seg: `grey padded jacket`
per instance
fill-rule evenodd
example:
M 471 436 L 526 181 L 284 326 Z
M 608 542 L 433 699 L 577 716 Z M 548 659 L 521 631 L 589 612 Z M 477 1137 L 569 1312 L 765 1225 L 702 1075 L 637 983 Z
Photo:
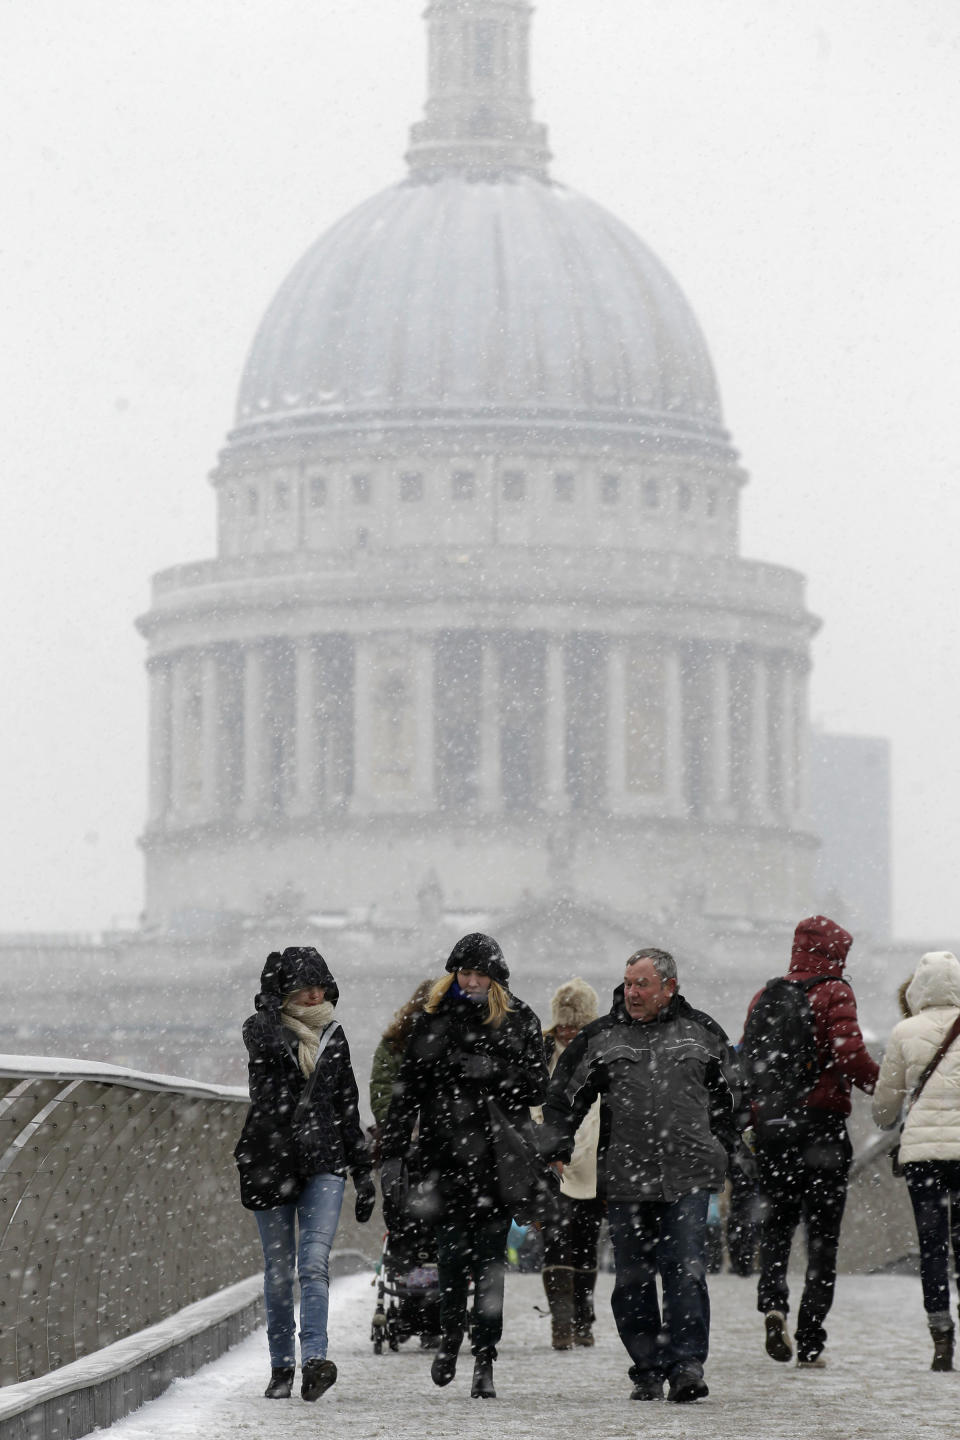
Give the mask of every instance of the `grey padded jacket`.
M 554 1073 L 547 1094 L 538 1140 L 546 1159 L 569 1159 L 577 1129 L 597 1095 L 601 1100 L 601 1134 L 598 1161 L 598 1192 L 612 1203 L 659 1201 L 670 1203 L 696 1189 L 716 1190 L 721 1187 L 737 1137 L 735 1117 L 740 1098 L 737 1058 L 720 1025 L 676 994 L 653 1021 L 633 1021 L 626 1010 L 620 985 L 609 1014 L 586 1026 L 567 1048 Z

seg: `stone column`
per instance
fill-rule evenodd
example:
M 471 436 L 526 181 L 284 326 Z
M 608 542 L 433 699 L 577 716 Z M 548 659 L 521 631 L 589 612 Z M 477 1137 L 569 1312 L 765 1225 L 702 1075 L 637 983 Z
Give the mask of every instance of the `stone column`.
M 418 808 L 431 811 L 435 805 L 435 738 L 434 693 L 434 652 L 432 635 L 415 637 L 413 644 L 413 657 L 415 748 L 414 761 L 414 788 Z
M 480 811 L 486 813 L 497 813 L 502 807 L 501 753 L 500 738 L 500 653 L 494 637 L 487 635 L 482 640 L 482 667 L 480 689 L 478 803 Z
M 607 668 L 606 767 L 608 809 L 613 813 L 621 812 L 626 804 L 626 646 L 622 638 L 610 636 L 607 643 Z
M 291 814 L 303 816 L 312 813 L 316 805 L 317 793 L 318 732 L 316 654 L 312 636 L 297 637 L 295 644 L 295 714 L 294 718 L 295 786 L 289 807 Z
M 267 681 L 267 658 L 263 646 L 255 643 L 244 646 L 243 699 L 243 790 L 239 813 L 241 820 L 252 822 L 260 817 L 266 805 L 266 727 L 265 704 Z
M 754 651 L 752 660 L 751 677 L 748 786 L 751 812 L 754 819 L 763 823 L 769 819 L 769 673 L 766 659 L 762 652 Z
M 170 656 L 170 732 L 171 754 L 170 779 L 170 815 L 174 823 L 183 823 L 186 806 L 186 777 L 188 764 L 186 723 L 187 689 L 186 654 L 182 651 Z
M 545 781 L 543 803 L 545 809 L 553 813 L 561 813 L 569 808 L 567 789 L 565 661 L 563 640 L 558 637 L 549 636 L 546 648 L 545 681 L 544 768 Z
M 663 657 L 664 704 L 665 714 L 665 787 L 667 807 L 670 814 L 679 815 L 685 813 L 687 807 L 684 782 L 683 705 L 681 665 L 679 653 L 673 648 L 667 648 Z
M 204 819 L 211 821 L 218 819 L 222 801 L 222 738 L 220 726 L 221 712 L 221 680 L 219 656 L 215 650 L 209 649 L 202 654 L 200 675 L 201 693 L 201 807 Z
M 171 808 L 172 717 L 171 713 L 172 693 L 170 661 L 165 657 L 157 657 L 148 662 L 150 730 L 149 765 L 149 825 L 159 827 Z
M 795 675 L 791 658 L 786 656 L 779 674 L 779 730 L 780 808 L 783 819 L 789 824 L 793 822 L 796 806 L 796 779 L 797 761 L 796 750 Z
M 723 652 L 714 652 L 710 659 L 709 767 L 707 785 L 709 817 L 716 820 L 731 819 L 733 814 L 732 796 L 731 695 L 730 664 L 728 655 Z
M 365 814 L 373 807 L 373 684 L 374 646 L 369 636 L 357 636 L 354 641 L 353 708 L 354 746 L 353 791 L 350 808 L 356 813 Z
M 794 824 L 804 828 L 809 825 L 809 748 L 810 730 L 808 690 L 809 684 L 809 663 L 805 659 L 794 673 L 794 700 L 796 768 L 794 794 Z

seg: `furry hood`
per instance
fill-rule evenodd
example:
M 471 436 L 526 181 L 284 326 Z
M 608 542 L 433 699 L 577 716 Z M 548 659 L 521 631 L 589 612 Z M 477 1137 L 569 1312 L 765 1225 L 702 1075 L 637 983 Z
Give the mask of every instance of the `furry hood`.
M 906 992 L 906 1001 L 912 1016 L 930 1007 L 960 1007 L 960 962 L 952 952 L 946 951 L 927 952 L 921 959 Z
M 551 1002 L 551 1022 L 553 1026 L 562 1025 L 574 1026 L 579 1030 L 599 1017 L 599 998 L 595 989 L 580 977 L 575 977 L 560 986 L 553 995 Z

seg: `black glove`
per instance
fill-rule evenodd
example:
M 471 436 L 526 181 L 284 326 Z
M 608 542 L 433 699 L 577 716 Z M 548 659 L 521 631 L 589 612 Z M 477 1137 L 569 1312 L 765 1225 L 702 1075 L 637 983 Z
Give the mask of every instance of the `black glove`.
M 500 1066 L 492 1057 L 479 1053 L 468 1053 L 463 1056 L 461 1064 L 462 1072 L 465 1078 L 472 1081 L 485 1082 L 492 1082 L 500 1077 Z
M 355 1217 L 358 1223 L 366 1223 L 371 1217 L 375 1206 L 376 1196 L 376 1189 L 369 1171 L 354 1171 L 354 1182 L 356 1190 L 355 1209 Z
M 408 1178 L 405 1163 L 401 1157 L 392 1157 L 383 1161 L 381 1168 L 381 1190 L 385 1204 L 391 1204 L 401 1210 L 405 1202 L 408 1185 Z

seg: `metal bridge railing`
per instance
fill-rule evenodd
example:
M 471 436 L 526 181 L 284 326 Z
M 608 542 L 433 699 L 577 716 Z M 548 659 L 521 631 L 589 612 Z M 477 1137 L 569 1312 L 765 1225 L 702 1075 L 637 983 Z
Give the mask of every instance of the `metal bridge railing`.
M 247 1102 L 245 1091 L 76 1061 L 0 1056 L 0 1385 L 12 1385 L 50 1372 L 163 1319 L 190 1304 L 258 1271 L 262 1265 L 255 1225 L 239 1205 L 232 1152 Z

